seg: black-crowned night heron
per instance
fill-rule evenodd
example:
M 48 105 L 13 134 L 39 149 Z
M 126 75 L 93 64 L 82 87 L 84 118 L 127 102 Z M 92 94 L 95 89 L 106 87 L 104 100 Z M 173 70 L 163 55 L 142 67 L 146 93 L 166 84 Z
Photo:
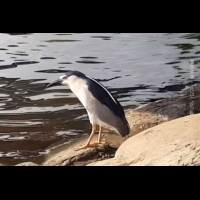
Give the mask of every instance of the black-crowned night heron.
M 105 144 L 101 140 L 102 133 L 103 127 L 114 129 L 118 133 L 123 137 L 127 136 L 130 132 L 130 128 L 127 120 L 126 119 L 125 114 L 123 108 L 120 104 L 104 86 L 97 81 L 90 77 L 78 71 L 69 71 L 54 82 L 47 85 L 47 87 L 62 85 L 68 85 L 70 89 L 77 97 L 83 105 L 87 111 L 90 122 L 92 125 L 92 130 L 89 138 L 86 144 L 82 147 L 75 149 L 77 150 L 84 149 L 89 147 L 93 147 L 99 144 Z M 97 124 L 99 127 L 99 132 L 98 139 L 95 143 L 90 143 L 91 140 L 96 130 Z

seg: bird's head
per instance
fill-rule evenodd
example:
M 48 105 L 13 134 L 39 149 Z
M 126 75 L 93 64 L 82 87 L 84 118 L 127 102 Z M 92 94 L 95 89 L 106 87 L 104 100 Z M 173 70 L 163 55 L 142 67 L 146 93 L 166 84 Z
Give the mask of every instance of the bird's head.
M 73 82 L 77 80 L 77 78 L 85 78 L 85 75 L 82 73 L 78 71 L 69 71 L 64 75 L 60 76 L 60 78 L 51 83 L 46 86 L 46 87 L 50 87 L 64 85 L 69 85 L 73 83 Z

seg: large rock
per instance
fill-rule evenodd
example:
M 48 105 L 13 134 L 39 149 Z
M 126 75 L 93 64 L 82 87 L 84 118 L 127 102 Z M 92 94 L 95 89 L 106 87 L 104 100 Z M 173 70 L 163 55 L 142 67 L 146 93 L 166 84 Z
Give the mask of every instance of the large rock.
M 148 104 L 144 104 L 136 108 L 131 108 L 126 111 L 126 116 L 131 128 L 131 132 L 128 138 L 129 138 L 147 129 L 166 122 L 192 114 L 200 113 L 200 84 L 191 85 L 191 86 L 175 96 L 153 102 Z M 106 141 L 108 141 L 111 146 L 115 147 L 119 147 L 124 141 L 121 137 L 116 134 L 106 134 Z
M 145 166 L 152 165 L 150 166 L 155 166 L 182 165 L 200 165 L 200 114 L 196 114 L 169 121 L 148 129 L 130 138 L 123 143 L 119 148 L 116 153 L 114 158 L 93 163 L 89 164 L 91 166 L 132 166 L 136 165 Z

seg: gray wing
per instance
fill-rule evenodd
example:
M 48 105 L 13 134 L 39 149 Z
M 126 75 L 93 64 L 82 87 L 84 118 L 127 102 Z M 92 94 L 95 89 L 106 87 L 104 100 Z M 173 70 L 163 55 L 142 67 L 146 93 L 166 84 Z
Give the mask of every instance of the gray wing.
M 91 97 L 91 101 L 90 102 L 87 106 L 87 110 L 88 110 L 90 114 L 95 116 L 101 121 L 109 126 L 113 127 L 122 137 L 124 137 L 129 134 L 130 130 L 129 124 L 128 123 L 125 117 L 120 117 L 115 114 L 111 109 L 104 104 L 103 105 L 100 101 L 93 97 Z
M 109 92 L 107 88 L 100 83 L 94 79 L 90 77 L 89 76 L 86 80 L 88 87 L 88 89 L 96 99 L 98 99 L 101 103 L 105 105 L 116 115 L 123 118 L 125 117 L 125 114 L 123 108 L 117 99 Z

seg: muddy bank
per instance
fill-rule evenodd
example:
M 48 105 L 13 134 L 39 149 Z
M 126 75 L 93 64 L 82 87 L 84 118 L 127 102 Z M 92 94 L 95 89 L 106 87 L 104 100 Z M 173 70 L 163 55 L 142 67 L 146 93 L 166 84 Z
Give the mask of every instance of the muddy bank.
M 81 145 L 86 142 L 87 138 L 84 139 L 75 143 L 67 149 L 49 158 L 44 162 L 40 165 L 55 165 L 60 166 L 86 165 L 101 160 L 112 158 L 115 156 L 116 151 L 122 143 L 123 143 L 129 138 L 145 130 L 160 124 L 179 118 L 192 114 L 200 113 L 200 85 L 194 85 L 187 89 L 179 95 L 180 96 L 157 101 L 152 103 L 143 105 L 133 109 L 129 109 L 125 111 L 128 122 L 129 121 L 131 128 L 131 134 L 125 139 L 123 139 L 115 133 L 105 134 L 104 137 L 105 140 L 108 144 L 95 148 L 85 150 L 77 151 L 79 152 L 74 151 L 74 147 Z M 31 163 L 22 163 L 17 166 L 24 165 L 31 165 Z

